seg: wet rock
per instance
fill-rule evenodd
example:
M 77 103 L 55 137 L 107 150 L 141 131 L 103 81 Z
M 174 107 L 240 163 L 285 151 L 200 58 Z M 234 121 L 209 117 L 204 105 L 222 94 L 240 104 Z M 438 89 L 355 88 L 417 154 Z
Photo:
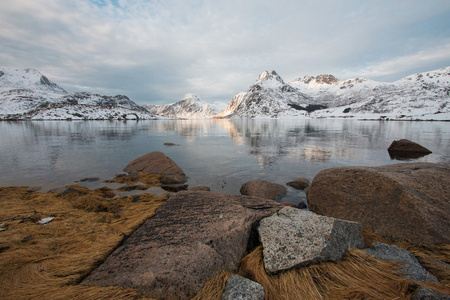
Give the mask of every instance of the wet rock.
M 72 193 L 74 193 L 78 195 L 86 195 L 87 193 L 83 191 L 82 191 L 71 187 L 67 188 L 55 196 L 60 197 L 68 195 Z
M 318 262 L 329 261 L 336 261 L 340 260 L 348 248 L 361 248 L 365 247 L 362 235 L 362 228 L 359 223 L 340 220 L 318 215 L 312 212 L 289 207 L 285 207 L 277 213 L 261 220 L 258 229 L 260 239 L 263 246 L 263 256 L 265 268 L 268 273 L 274 273 L 296 267 L 305 266 Z
M 298 208 L 301 209 L 307 209 L 307 204 L 303 202 L 301 202 L 298 204 Z
M 260 284 L 244 277 L 237 275 L 233 275 L 227 280 L 225 288 L 220 300 L 233 300 L 237 299 L 260 300 L 265 300 L 265 295 L 263 286 Z
M 157 299 L 190 299 L 201 289 L 206 282 L 224 269 L 234 272 L 240 261 L 247 252 L 252 226 L 261 219 L 272 214 L 281 208 L 280 204 L 272 200 L 238 195 L 229 195 L 211 192 L 199 192 L 183 191 L 171 196 L 157 211 L 156 215 L 148 220 L 138 229 L 118 248 L 109 256 L 103 264 L 85 279 L 84 283 L 106 286 L 117 286 L 134 288 L 141 293 Z
M 426 271 L 415 257 L 408 251 L 404 249 L 398 247 L 394 245 L 389 245 L 384 243 L 374 242 L 371 248 L 363 249 L 365 252 L 379 259 L 385 260 L 402 262 L 403 270 L 404 274 L 403 278 L 424 282 L 432 282 L 437 283 L 438 281 L 433 275 Z
M 298 206 L 293 203 L 287 202 L 281 202 L 280 204 L 284 206 L 295 207 L 293 208 L 298 208 Z
M 182 184 L 170 184 L 168 185 L 161 185 L 161 188 L 167 191 L 172 192 L 178 192 L 184 190 L 186 190 L 188 187 L 188 185 Z
M 163 153 L 158 151 L 154 151 L 156 152 L 151 152 L 136 159 L 129 163 L 123 170 L 128 173 L 140 172 L 144 172 L 152 174 L 164 175 L 165 180 L 166 181 L 162 183 L 176 183 L 178 184 L 185 183 L 187 180 L 186 176 L 182 169 L 171 159 Z
M 101 179 L 97 177 L 86 177 L 88 178 L 84 178 L 80 179 L 80 182 L 93 182 L 98 181 Z
M 377 167 L 346 167 L 326 169 L 317 174 L 307 192 L 307 198 L 310 210 L 322 215 L 360 222 L 365 229 L 379 235 L 390 242 L 407 241 L 413 243 L 436 244 L 450 244 L 450 191 L 450 165 L 426 163 L 409 163 Z
M 285 195 L 287 191 L 286 187 L 279 184 L 266 181 L 262 180 L 252 180 L 245 183 L 241 186 L 240 193 L 246 195 L 274 200 L 277 200 L 281 198 Z
M 177 144 L 169 142 L 166 142 L 162 145 L 169 146 L 179 146 Z
M 292 187 L 296 189 L 303 190 L 307 188 L 310 184 L 310 182 L 308 179 L 304 178 L 296 178 L 298 179 L 294 179 L 294 180 L 287 183 L 286 183 L 287 185 Z
M 189 187 L 189 191 L 210 191 L 210 188 L 206 186 L 198 186 L 190 188 Z
M 388 148 L 388 152 L 391 158 L 400 160 L 404 159 L 417 158 L 422 157 L 431 153 L 433 153 L 430 150 L 414 142 L 410 141 L 406 139 L 402 139 L 398 140 L 394 140 Z

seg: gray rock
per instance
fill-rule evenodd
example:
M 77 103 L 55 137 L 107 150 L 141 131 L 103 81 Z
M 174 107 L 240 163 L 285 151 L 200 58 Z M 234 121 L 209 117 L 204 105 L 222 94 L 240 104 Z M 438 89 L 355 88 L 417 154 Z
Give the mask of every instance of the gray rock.
M 286 184 L 296 189 L 304 190 L 305 189 L 310 185 L 310 181 L 308 179 L 304 178 L 296 178 L 298 179 L 294 179 L 294 180 L 287 183 Z
M 236 271 L 239 262 L 250 250 L 252 228 L 260 219 L 272 214 L 281 208 L 280 204 L 272 200 L 238 195 L 229 195 L 211 192 L 202 192 L 182 191 L 171 196 L 157 211 L 156 215 L 148 220 L 139 228 L 96 269 L 85 279 L 84 283 L 106 286 L 117 286 L 136 289 L 140 293 L 158 299 L 189 299 L 197 294 L 207 281 L 224 269 L 232 272 Z
M 362 228 L 359 223 L 340 220 L 318 215 L 312 212 L 289 207 L 285 207 L 277 213 L 269 217 L 262 219 L 258 228 L 259 235 L 263 246 L 263 252 L 265 268 L 268 273 L 274 273 L 296 267 L 304 266 L 323 261 L 336 261 L 340 260 L 348 248 L 364 248 L 365 246 L 362 234 Z
M 241 276 L 237 275 L 233 275 L 227 280 L 225 288 L 220 300 L 234 300 L 238 299 L 247 300 L 264 300 L 265 296 L 264 289 L 262 285 L 258 283 Z
M 429 289 L 422 286 L 418 288 L 416 292 L 411 296 L 411 300 L 450 300 L 450 296 L 444 295 L 434 290 Z
M 404 268 L 403 272 L 405 273 L 403 277 L 407 279 L 410 279 L 423 282 L 433 282 L 437 283 L 439 281 L 433 275 L 426 271 L 415 257 L 408 251 L 394 245 L 390 245 L 382 243 L 377 242 L 372 244 L 371 248 L 364 249 L 365 252 L 379 259 L 393 261 L 403 262 L 402 265 Z
M 154 151 L 156 152 L 151 152 L 136 159 L 129 163 L 124 169 L 125 172 L 130 173 L 145 172 L 153 174 L 164 175 L 162 182 L 166 184 L 179 184 L 187 182 L 187 177 L 181 168 L 171 159 L 163 153 L 158 151 Z
M 279 184 L 266 181 L 262 180 L 252 180 L 247 182 L 242 185 L 240 190 L 241 194 L 251 196 L 264 198 L 268 199 L 277 200 L 281 198 L 285 195 L 287 191 L 286 187 Z

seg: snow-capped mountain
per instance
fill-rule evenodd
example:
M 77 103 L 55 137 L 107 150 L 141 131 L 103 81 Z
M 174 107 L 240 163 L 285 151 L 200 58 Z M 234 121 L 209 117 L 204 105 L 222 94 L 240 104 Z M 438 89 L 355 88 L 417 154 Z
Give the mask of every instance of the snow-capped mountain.
M 392 83 L 378 82 L 364 78 L 358 78 L 341 81 L 332 75 L 306 76 L 287 83 L 274 71 L 264 71 L 246 93 L 238 93 L 230 103 L 226 110 L 220 113 L 217 117 L 237 118 L 248 117 L 297 117 L 301 116 L 316 117 L 338 117 L 383 118 L 450 119 L 450 113 L 449 103 L 450 97 L 450 66 L 439 70 L 411 75 Z
M 235 96 L 225 111 L 221 112 L 218 116 L 223 117 L 237 117 L 241 118 L 246 117 L 252 118 L 257 117 L 269 117 L 273 118 L 291 116 L 298 116 L 307 114 L 305 108 L 312 103 L 311 99 L 297 88 L 285 83 L 281 77 L 273 70 L 271 71 L 265 71 L 260 74 L 256 82 L 250 87 L 246 93 L 240 93 Z
M 0 70 L 0 119 L 115 119 L 132 118 L 147 119 L 154 118 L 145 109 L 132 101 L 127 97 L 122 95 L 112 96 L 104 96 L 85 92 L 81 92 L 69 94 L 63 89 L 36 70 L 28 69 L 22 70 L 16 69 L 14 70 L 2 68 Z
M 199 99 L 196 95 L 188 94 L 181 100 L 177 102 L 172 104 L 162 105 L 142 105 L 152 114 L 168 117 L 174 118 L 191 119 L 203 119 L 212 117 L 218 113 L 218 111 L 214 110 L 209 104 Z

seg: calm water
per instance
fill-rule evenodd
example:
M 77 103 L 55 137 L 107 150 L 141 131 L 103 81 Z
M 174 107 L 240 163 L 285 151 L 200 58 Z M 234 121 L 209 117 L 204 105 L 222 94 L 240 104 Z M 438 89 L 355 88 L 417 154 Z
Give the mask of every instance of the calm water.
M 22 185 L 40 186 L 44 191 L 55 188 L 61 188 L 85 177 L 100 177 L 100 181 L 92 185 L 104 185 L 101 181 L 113 178 L 132 160 L 151 151 L 162 151 L 176 162 L 189 177 L 189 186 L 208 185 L 213 191 L 237 194 L 242 183 L 252 179 L 262 179 L 283 184 L 297 177 L 305 177 L 311 180 L 321 170 L 331 167 L 358 165 L 375 166 L 401 162 L 390 158 L 386 150 L 393 140 L 404 138 L 412 140 L 432 150 L 432 154 L 414 161 L 450 163 L 450 122 L 392 122 L 340 120 L 160 120 L 156 121 L 79 121 L 0 122 L 0 186 Z M 289 188 L 288 196 L 283 201 L 299 202 L 306 198 L 303 192 Z M 164 146 L 165 142 L 174 143 L 178 146 Z

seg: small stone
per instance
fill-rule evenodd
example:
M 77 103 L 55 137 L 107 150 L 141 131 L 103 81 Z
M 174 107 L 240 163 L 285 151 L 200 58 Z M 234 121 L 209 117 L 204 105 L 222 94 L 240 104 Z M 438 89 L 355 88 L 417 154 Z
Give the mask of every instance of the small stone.
M 273 200 L 277 200 L 281 198 L 285 195 L 287 191 L 286 187 L 279 184 L 266 181 L 262 180 L 252 180 L 243 184 L 240 190 L 240 194 L 251 196 L 264 198 Z
M 210 188 L 206 186 L 198 186 L 190 188 L 189 187 L 189 191 L 210 191 Z
M 170 185 L 162 185 L 161 188 L 167 191 L 172 192 L 178 192 L 184 190 L 186 190 L 188 187 L 188 185 L 182 184 L 172 184 Z
M 298 179 L 294 179 L 294 180 L 287 183 L 286 184 L 296 189 L 304 190 L 305 189 L 310 185 L 310 181 L 308 179 L 304 178 L 296 178 Z
M 260 284 L 244 277 L 237 275 L 233 275 L 227 280 L 225 288 L 220 300 L 234 300 L 238 299 L 255 300 L 265 300 L 265 295 L 263 286 Z

